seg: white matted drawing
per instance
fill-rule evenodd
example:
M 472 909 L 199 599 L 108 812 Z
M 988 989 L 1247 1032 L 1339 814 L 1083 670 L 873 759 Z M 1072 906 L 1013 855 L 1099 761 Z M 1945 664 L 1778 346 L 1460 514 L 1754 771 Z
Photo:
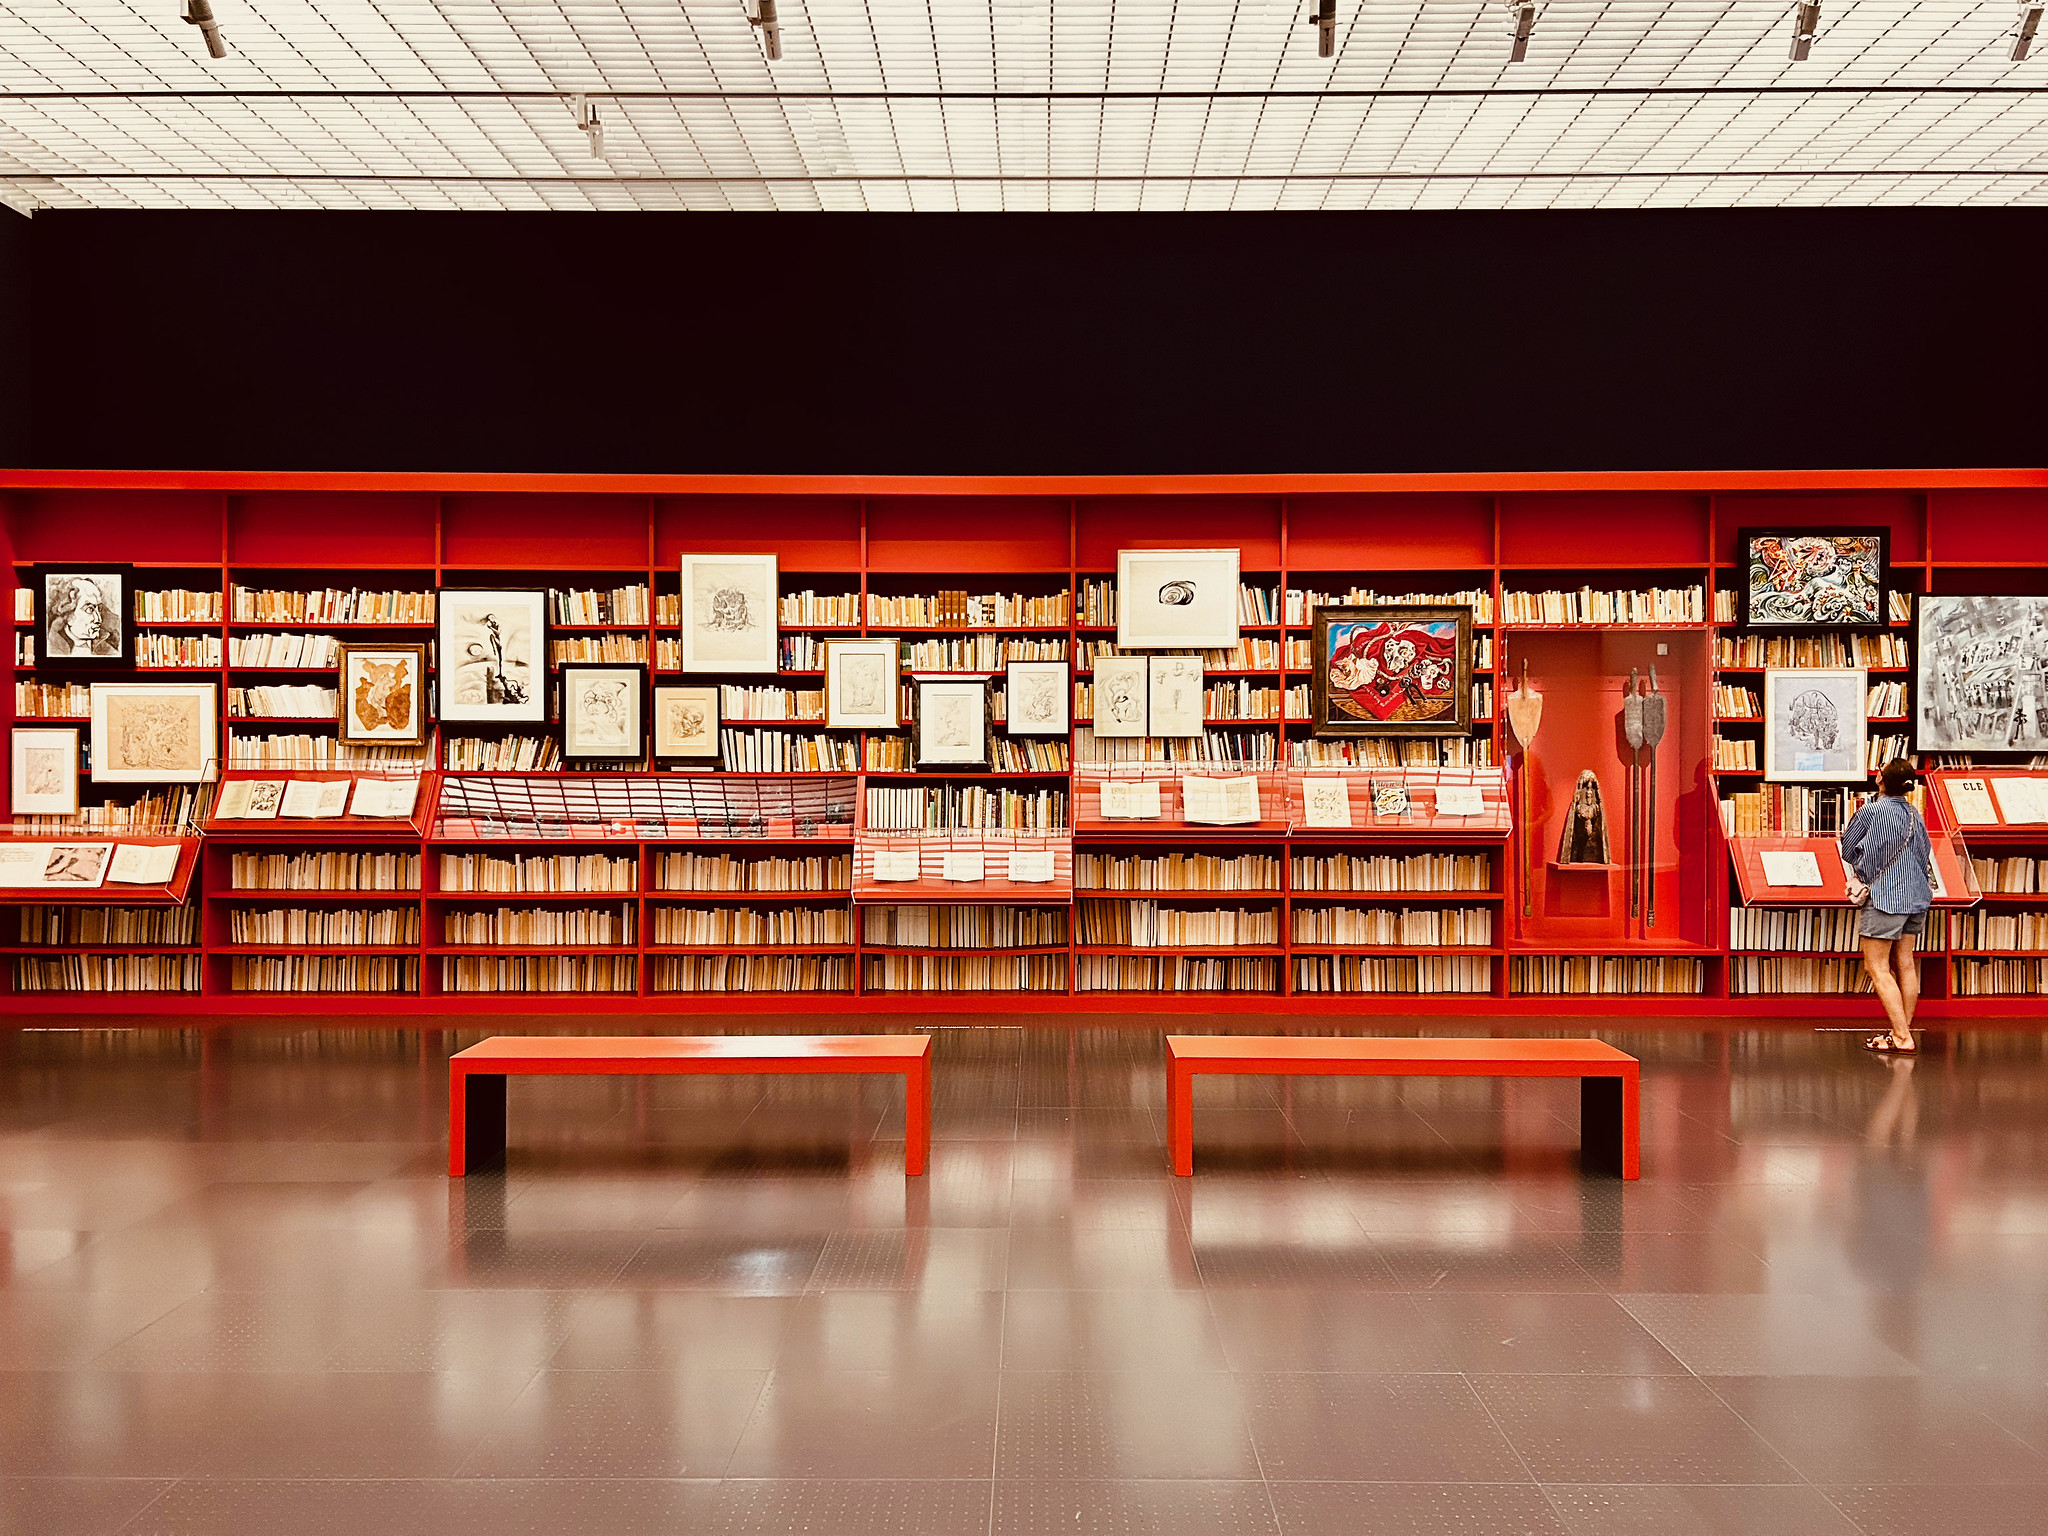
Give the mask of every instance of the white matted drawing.
M 985 767 L 988 759 L 987 687 L 983 680 L 919 679 L 917 686 L 916 759 L 918 767 Z
M 1144 656 L 1097 655 L 1093 671 L 1093 732 L 1098 738 L 1141 737 L 1146 736 L 1148 659 Z
M 635 664 L 565 664 L 560 671 L 563 753 L 566 758 L 638 759 L 644 755 L 644 730 L 641 707 L 646 685 L 645 669 Z
M 1120 550 L 1118 558 L 1118 648 L 1193 647 L 1232 647 L 1238 643 L 1239 553 L 1236 549 L 1186 549 L 1178 550 Z
M 700 686 L 657 686 L 654 690 L 655 756 L 659 758 L 697 759 L 716 758 L 719 753 L 720 702 L 717 688 Z
M 1205 703 L 1203 662 L 1200 656 L 1176 655 L 1156 655 L 1149 658 L 1149 682 L 1148 735 L 1155 737 L 1178 737 L 1199 736 L 1203 733 Z
M 1835 669 L 1769 669 L 1765 675 L 1764 777 L 1771 782 L 1838 782 L 1864 779 L 1868 775 L 1866 713 L 1867 673 L 1861 668 Z
M 1062 661 L 1012 661 L 1007 664 L 1005 676 L 1005 730 L 1010 735 L 1064 735 L 1069 731 L 1071 690 L 1068 662 Z
M 682 671 L 691 672 L 738 673 L 775 672 L 778 668 L 779 577 L 777 557 L 772 554 L 701 554 L 681 557 Z
M 546 718 L 546 594 L 540 591 L 444 589 L 439 598 L 437 667 L 439 671 L 441 720 L 451 722 L 544 722 Z
M 17 724 L 12 734 L 11 808 L 14 815 L 73 815 L 78 809 L 79 730 L 75 727 L 37 728 Z
M 899 646 L 894 638 L 832 639 L 823 644 L 825 683 L 826 726 L 830 729 L 895 729 L 900 723 Z
M 217 755 L 215 685 L 210 683 L 95 683 L 91 685 L 91 764 L 93 782 L 118 783 L 202 782 L 211 776 Z

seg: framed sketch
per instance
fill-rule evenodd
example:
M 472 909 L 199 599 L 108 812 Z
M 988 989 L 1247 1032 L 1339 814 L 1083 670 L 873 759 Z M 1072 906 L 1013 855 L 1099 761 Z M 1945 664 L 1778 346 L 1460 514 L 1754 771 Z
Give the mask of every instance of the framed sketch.
M 648 671 L 643 665 L 608 663 L 566 663 L 560 668 L 561 714 L 564 758 L 638 759 L 645 756 L 645 729 L 642 709 Z
M 1315 610 L 1312 649 L 1312 732 L 1320 737 L 1462 735 L 1471 730 L 1472 656 L 1472 609 L 1464 606 L 1326 606 Z
M 681 567 L 682 670 L 686 672 L 743 673 L 772 673 L 778 670 L 779 583 L 777 557 L 772 554 L 682 555 Z
M 437 629 L 441 719 L 445 722 L 546 722 L 546 593 L 535 590 L 444 589 L 439 593 Z
M 133 588 L 132 568 L 122 564 L 95 563 L 91 564 L 38 564 L 28 570 L 25 580 L 35 595 L 36 659 L 56 667 L 120 667 L 132 665 L 132 627 L 128 620 Z
M 1005 675 L 1005 728 L 1008 735 L 1066 735 L 1070 727 L 1071 690 L 1069 664 L 1064 661 L 1014 661 L 1007 663 Z
M 1238 643 L 1239 553 L 1236 549 L 1193 549 L 1189 550 L 1120 550 L 1118 557 L 1118 648 L 1180 648 L 1231 647 Z
M 1147 729 L 1148 659 L 1144 656 L 1098 655 L 1094 661 L 1093 730 L 1097 737 L 1143 737 Z
M 217 754 L 216 684 L 210 683 L 95 683 L 91 684 L 91 775 L 95 783 L 125 783 L 204 782 L 212 777 Z
M 720 700 L 716 687 L 663 685 L 654 687 L 654 755 L 658 758 L 687 759 L 714 759 L 719 756 Z
M 1205 706 L 1203 661 L 1199 655 L 1156 655 L 1149 658 L 1148 721 L 1147 734 L 1153 737 L 1178 737 L 1199 736 L 1203 733 Z
M 984 680 L 921 678 L 917 681 L 917 716 L 915 732 L 916 767 L 986 768 L 989 758 L 988 701 L 987 686 Z
M 79 730 L 75 727 L 37 728 L 16 725 L 12 731 L 11 806 L 14 815 L 74 815 L 78 809 Z
M 1814 669 L 1767 669 L 1764 681 L 1764 775 L 1767 781 L 1788 783 L 1856 781 L 1868 777 L 1866 716 L 1867 674 L 1862 668 Z
M 2048 595 L 1937 596 L 1923 595 L 1915 603 L 1915 748 L 1922 753 L 2044 753 L 2048 747 Z
M 1738 536 L 1738 568 L 1742 575 L 1744 625 L 1752 628 L 1801 629 L 1820 627 L 1882 626 L 1887 624 L 1888 530 L 1874 528 L 1767 528 L 1741 530 Z
M 871 639 L 836 639 L 823 642 L 826 724 L 828 729 L 893 729 L 900 725 L 900 646 L 894 638 Z
M 339 706 L 341 738 L 345 743 L 423 745 L 426 739 L 425 698 L 425 646 L 420 644 L 378 645 L 343 643 L 339 648 Z

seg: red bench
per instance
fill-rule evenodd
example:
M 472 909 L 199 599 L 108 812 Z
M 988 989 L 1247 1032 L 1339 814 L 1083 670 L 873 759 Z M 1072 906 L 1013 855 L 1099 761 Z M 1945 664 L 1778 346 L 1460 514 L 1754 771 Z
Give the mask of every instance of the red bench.
M 494 1037 L 453 1055 L 449 1062 L 449 1176 L 460 1177 L 503 1156 L 506 1146 L 506 1088 L 511 1075 L 844 1074 L 902 1073 L 906 1081 L 905 1163 L 908 1176 L 926 1172 L 930 1144 L 931 1041 L 929 1036 L 734 1036 L 730 1037 Z
M 1175 1174 L 1190 1175 L 1193 1170 L 1192 1081 L 1195 1074 L 1536 1077 L 1576 1077 L 1580 1080 L 1582 1161 L 1630 1180 L 1639 1178 L 1639 1061 L 1623 1052 L 1596 1040 L 1393 1039 L 1169 1036 L 1167 1102 L 1169 1152 Z

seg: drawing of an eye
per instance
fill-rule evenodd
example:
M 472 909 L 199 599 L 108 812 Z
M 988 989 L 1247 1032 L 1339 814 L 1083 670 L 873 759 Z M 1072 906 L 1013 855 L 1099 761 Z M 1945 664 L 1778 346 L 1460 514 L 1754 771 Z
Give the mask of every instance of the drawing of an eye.
M 1166 583 L 1160 587 L 1156 598 L 1160 604 L 1168 606 L 1190 606 L 1195 599 L 1195 584 L 1189 581 L 1181 580 Z

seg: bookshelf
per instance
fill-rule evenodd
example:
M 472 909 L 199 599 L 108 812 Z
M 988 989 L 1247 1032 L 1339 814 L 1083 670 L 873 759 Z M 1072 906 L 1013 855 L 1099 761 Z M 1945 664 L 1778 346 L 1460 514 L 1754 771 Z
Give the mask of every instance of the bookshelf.
M 1570 1015 L 1641 1012 L 1806 1017 L 1868 1010 L 1847 996 L 1815 994 L 1800 967 L 1847 957 L 1807 935 L 1748 928 L 1718 802 L 1761 787 L 1761 774 L 1719 764 L 1715 743 L 1756 744 L 1764 659 L 1727 615 L 1738 528 L 1771 524 L 1890 528 L 1894 584 L 1907 593 L 2048 589 L 2048 474 L 1955 474 L 958 482 L 374 476 L 11 474 L 0 478 L 9 561 L 121 560 L 151 598 L 130 673 L 218 683 L 222 752 L 238 771 L 266 762 L 337 763 L 332 723 L 287 711 L 336 681 L 328 642 L 361 637 L 433 645 L 433 594 L 457 586 L 548 590 L 558 655 L 644 657 L 656 682 L 679 682 L 681 554 L 774 551 L 781 567 L 779 672 L 687 678 L 720 689 L 729 757 L 753 770 L 559 769 L 553 729 L 453 725 L 383 756 L 439 776 L 434 821 L 382 838 L 360 827 L 210 828 L 185 909 L 15 901 L 6 1009 L 87 1012 L 643 1012 L 843 1009 L 888 1012 L 1145 1010 Z M 827 730 L 818 642 L 839 636 L 894 638 L 907 671 L 994 674 L 1008 658 L 1072 661 L 1075 728 L 981 774 L 911 772 L 898 733 Z M 1242 639 L 1205 657 L 1206 734 L 1168 742 L 1096 739 L 1089 726 L 1093 660 L 1115 642 L 1114 579 L 1119 548 L 1237 547 Z M 1316 605 L 1464 601 L 1474 609 L 1473 731 L 1465 738 L 1314 740 L 1304 715 Z M 1563 695 L 1655 660 L 1670 694 L 1656 928 L 1614 913 L 1618 876 L 1549 868 L 1567 774 L 1612 726 L 1612 699 L 1572 714 Z M 1504 763 L 1500 700 L 1526 658 L 1549 690 L 1537 798 L 1514 809 L 1534 843 L 1526 876 L 1510 845 L 1421 824 L 1340 835 L 1303 826 L 1287 800 L 1288 773 L 1316 765 L 1382 773 Z M 1056 900 L 1022 886 L 979 900 L 929 874 L 881 899 L 854 845 L 872 793 L 941 791 L 937 820 L 1007 822 L 1063 859 Z M 1973 855 L 2034 864 L 2028 891 L 1992 891 L 1980 912 L 1947 915 L 1928 971 L 1929 1017 L 2042 1011 L 2043 960 L 2028 949 L 2048 908 L 2048 847 L 1969 832 Z M 608 780 L 638 796 L 758 794 L 732 825 L 628 823 L 571 849 L 482 796 Z M 1101 773 L 1150 761 L 1167 782 L 1188 766 L 1261 771 L 1261 818 L 1245 828 L 1105 823 L 1089 797 Z M 1908 608 L 1865 659 L 1901 707 L 1872 732 L 1909 732 Z M 18 620 L 11 681 L 41 689 L 85 680 L 32 662 L 33 626 Z M 125 967 L 178 991 L 64 991 L 64 976 Z M 75 702 L 14 688 L 10 721 L 63 720 Z M 133 805 L 143 791 L 81 779 L 86 809 Z M 809 814 L 776 815 L 811 790 L 826 796 Z

